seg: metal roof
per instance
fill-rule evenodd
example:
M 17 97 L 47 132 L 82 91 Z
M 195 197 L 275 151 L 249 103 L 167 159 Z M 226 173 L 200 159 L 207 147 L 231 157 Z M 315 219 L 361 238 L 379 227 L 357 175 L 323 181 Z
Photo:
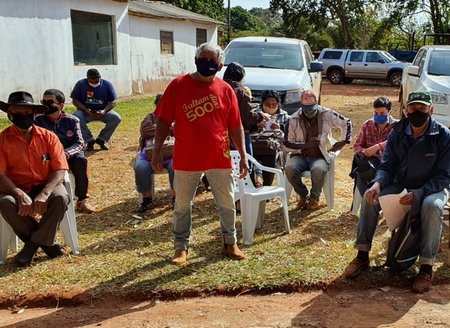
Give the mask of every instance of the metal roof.
M 167 3 L 160 1 L 152 1 L 130 0 L 128 8 L 130 16 L 131 15 L 152 18 L 162 18 L 180 20 L 188 20 L 206 23 L 221 24 L 226 24 L 224 23 L 206 16 L 202 15 L 183 9 L 177 7 Z

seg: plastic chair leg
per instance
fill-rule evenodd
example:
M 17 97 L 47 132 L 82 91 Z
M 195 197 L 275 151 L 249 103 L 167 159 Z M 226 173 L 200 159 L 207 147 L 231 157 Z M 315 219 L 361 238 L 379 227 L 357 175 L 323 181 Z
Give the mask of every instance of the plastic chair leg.
M 281 200 L 283 207 L 283 211 L 285 222 L 285 229 L 287 233 L 289 233 L 291 232 L 290 225 L 288 209 L 288 203 L 286 194 L 282 195 L 281 196 Z
M 18 251 L 18 239 L 13 230 L 11 226 L 6 222 L 1 214 L 0 215 L 0 227 L 1 231 L 0 252 L 0 264 L 4 264 L 6 260 L 8 249 L 11 249 L 11 251 L 16 252 Z
M 352 214 L 356 215 L 358 212 L 361 206 L 362 198 L 358 189 L 359 188 L 355 188 L 353 196 L 352 210 Z
M 257 218 L 258 213 L 254 213 L 252 206 L 251 198 L 249 197 L 244 199 L 246 200 L 245 204 L 243 204 L 241 199 L 241 209 L 244 205 L 245 207 L 245 215 L 242 216 L 243 241 L 244 245 L 251 245 L 255 230 L 256 226 Z M 258 208 L 259 210 L 259 205 Z
M 69 196 L 70 202 L 68 205 L 68 207 L 63 219 L 60 224 L 60 228 L 62 232 L 64 241 L 67 244 L 71 247 L 73 254 L 78 254 L 80 253 L 79 249 L 77 228 L 76 221 L 74 206 L 74 201 L 72 195 L 72 191 L 71 184 L 69 179 L 65 179 L 63 183 Z M 65 177 L 67 178 L 67 173 Z

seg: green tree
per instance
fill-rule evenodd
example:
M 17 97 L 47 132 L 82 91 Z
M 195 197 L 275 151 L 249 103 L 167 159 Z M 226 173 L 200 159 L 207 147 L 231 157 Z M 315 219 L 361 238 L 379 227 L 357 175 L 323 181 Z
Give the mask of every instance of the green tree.
M 227 13 L 224 6 L 224 0 L 163 0 L 163 2 L 169 3 L 177 7 L 191 11 L 223 22 L 227 22 Z

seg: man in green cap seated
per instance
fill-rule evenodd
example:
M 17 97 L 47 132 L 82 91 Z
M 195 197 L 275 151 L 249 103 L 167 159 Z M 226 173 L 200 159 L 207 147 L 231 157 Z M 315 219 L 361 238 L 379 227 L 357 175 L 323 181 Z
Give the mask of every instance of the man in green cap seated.
M 375 177 L 365 194 L 362 202 L 357 231 L 357 236 L 354 247 L 358 252 L 356 257 L 345 269 L 345 278 L 354 278 L 370 266 L 369 254 L 373 238 L 378 222 L 380 207 L 378 200 L 379 196 L 390 194 L 400 194 L 405 188 L 408 192 L 398 200 L 403 205 L 411 205 L 411 217 L 420 212 L 421 232 L 419 272 L 414 281 L 412 290 L 419 293 L 427 292 L 431 287 L 434 276 L 432 267 L 439 247 L 442 227 L 443 209 L 449 197 L 446 190 L 450 182 L 450 131 L 432 118 L 433 110 L 431 93 L 424 91 L 414 91 L 409 94 L 404 111 L 407 117 L 398 122 L 393 128 L 389 136 L 383 156 Z

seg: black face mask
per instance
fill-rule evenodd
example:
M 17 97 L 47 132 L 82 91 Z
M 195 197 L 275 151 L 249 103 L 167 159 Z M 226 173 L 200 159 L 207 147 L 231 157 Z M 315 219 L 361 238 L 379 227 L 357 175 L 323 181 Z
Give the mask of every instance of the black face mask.
M 427 112 L 425 113 L 420 111 L 416 111 L 412 113 L 409 113 L 407 116 L 410 122 L 413 127 L 420 127 L 424 125 L 427 121 L 429 117 L 429 113 Z
M 45 113 L 48 115 L 50 115 L 58 111 L 58 107 L 56 106 L 51 106 L 47 105 L 48 109 L 49 110 Z
M 9 113 L 11 122 L 19 128 L 22 129 L 26 130 L 30 128 L 33 125 L 35 116 L 34 113 L 24 115 Z
M 198 73 L 205 77 L 208 77 L 216 74 L 218 70 L 219 65 L 213 62 L 211 62 L 205 59 L 197 59 L 195 64 L 196 64 L 197 69 Z

